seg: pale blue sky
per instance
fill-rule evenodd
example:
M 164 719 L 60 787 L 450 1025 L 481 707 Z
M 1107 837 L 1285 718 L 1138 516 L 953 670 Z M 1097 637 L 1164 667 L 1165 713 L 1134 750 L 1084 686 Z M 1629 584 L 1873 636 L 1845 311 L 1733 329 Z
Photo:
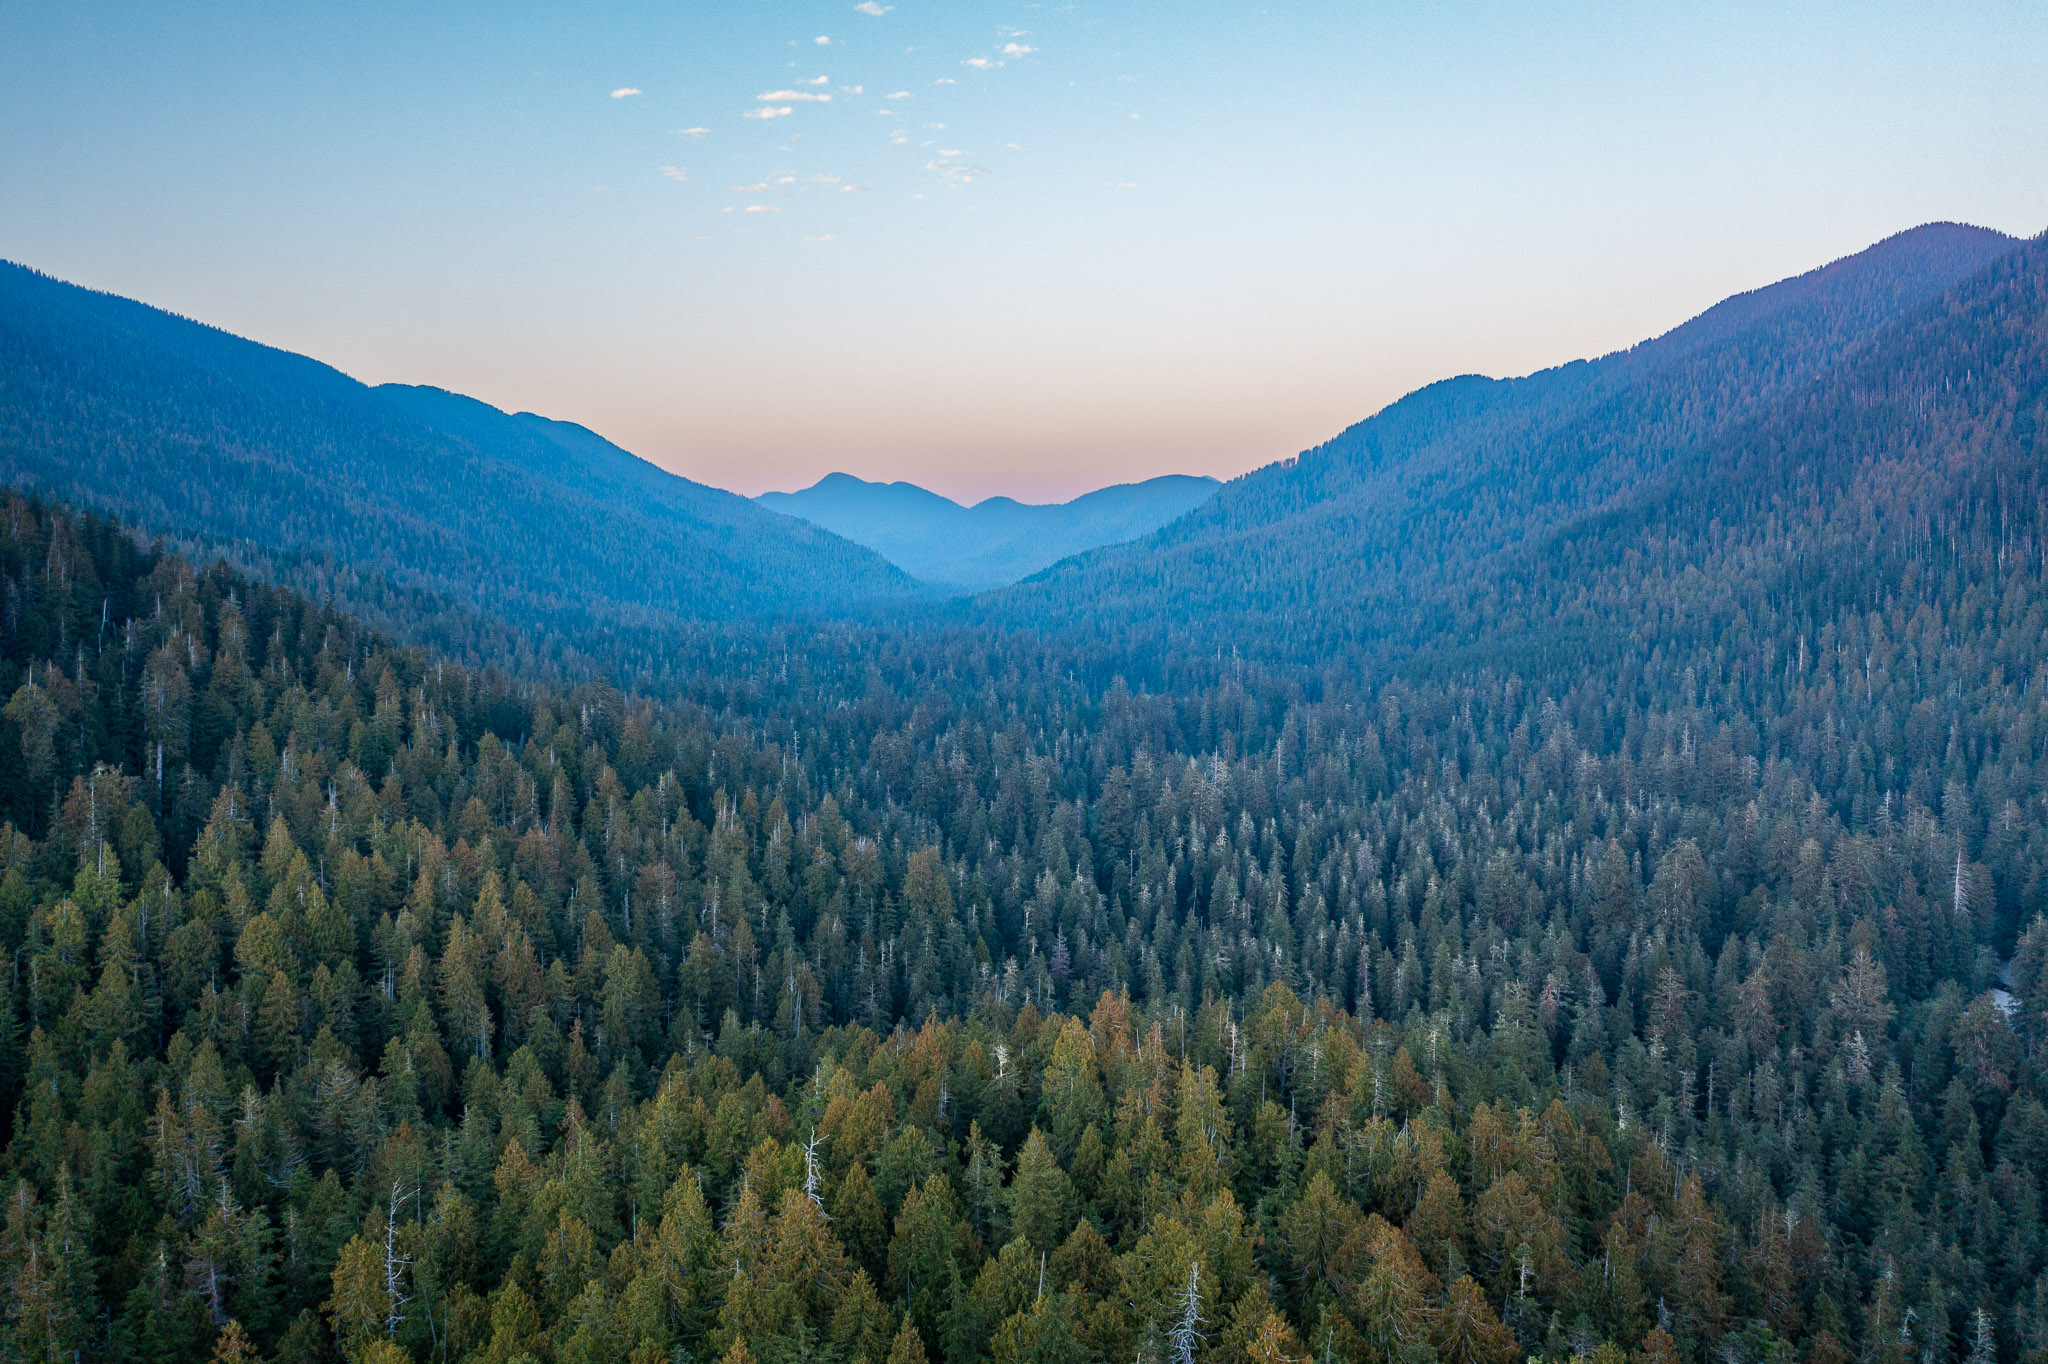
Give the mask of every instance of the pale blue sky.
M 1166 471 L 1231 474 L 1296 452 L 1416 385 L 1455 372 L 1517 373 L 1640 340 L 1736 291 L 1811 267 L 1920 221 L 1957 218 L 2030 235 L 2048 225 L 2048 5 L 1686 5 L 926 3 L 605 6 L 0 3 L 0 255 L 319 357 L 365 379 L 432 383 L 586 424 L 684 475 L 747 492 L 802 485 L 833 469 L 918 481 L 952 495 L 1045 498 Z

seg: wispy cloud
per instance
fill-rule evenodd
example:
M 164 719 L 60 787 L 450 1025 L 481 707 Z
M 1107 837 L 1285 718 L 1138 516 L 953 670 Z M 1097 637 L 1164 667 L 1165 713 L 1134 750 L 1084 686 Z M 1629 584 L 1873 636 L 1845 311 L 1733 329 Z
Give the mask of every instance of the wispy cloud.
M 622 87 L 610 91 L 610 99 L 619 100 L 643 94 L 639 88 L 631 87 Z
M 928 162 L 924 169 L 937 175 L 940 179 L 954 183 L 969 183 L 988 174 L 987 168 L 955 160 L 962 153 L 954 152 L 948 153 L 942 152 L 939 156 Z
M 1021 58 L 1038 50 L 1034 46 L 1020 44 L 1013 41 L 1005 45 L 1001 50 L 1006 57 L 1015 58 Z
M 789 89 L 761 93 L 756 99 L 763 102 L 789 101 L 812 102 L 831 102 L 832 94 L 813 91 Z
M 907 91 L 897 91 L 884 96 L 882 98 L 889 101 L 913 98 L 912 93 Z
M 683 168 L 675 166 L 661 166 L 659 172 L 665 177 L 678 182 L 686 182 L 690 179 L 687 171 Z
M 745 211 L 749 213 L 778 213 L 782 210 L 779 205 L 763 204 L 750 204 L 745 207 Z
M 861 3 L 855 5 L 854 9 L 858 12 L 875 17 L 880 17 L 891 11 L 895 6 L 878 4 L 876 0 L 861 0 Z
M 941 85 L 952 85 L 957 84 L 956 79 L 949 77 L 942 77 L 937 79 L 932 83 L 936 86 Z
M 696 126 L 676 130 L 677 135 L 693 138 L 699 138 L 709 133 L 710 129 L 706 127 Z
M 836 242 L 838 239 L 836 234 L 825 234 L 816 236 L 807 236 L 803 239 L 808 242 L 817 243 L 825 243 Z
M 965 60 L 964 64 L 972 68 L 983 70 L 990 69 L 999 64 L 986 57 L 974 57 Z
M 789 115 L 794 112 L 792 106 L 767 106 L 747 111 L 743 116 L 749 118 L 766 120 Z
M 814 44 L 821 46 L 830 46 L 833 40 L 828 36 L 821 35 L 813 39 Z

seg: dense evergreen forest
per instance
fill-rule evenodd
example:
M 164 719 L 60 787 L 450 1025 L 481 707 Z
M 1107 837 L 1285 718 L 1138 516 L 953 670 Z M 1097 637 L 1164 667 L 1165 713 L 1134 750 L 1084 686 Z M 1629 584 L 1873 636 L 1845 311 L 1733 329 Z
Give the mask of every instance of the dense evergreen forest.
M 680 613 L 698 617 L 797 611 L 917 595 L 920 586 L 873 552 L 731 494 L 668 473 L 574 424 L 507 412 L 434 388 L 367 386 L 331 368 L 126 299 L 86 290 L 0 260 L 0 478 L 238 559 L 362 608 L 399 596 L 391 621 L 410 632 L 421 629 L 422 593 L 462 612 L 562 627 L 595 620 L 615 624 Z M 436 615 L 437 638 L 468 638 L 477 629 Z
M 200 566 L 92 515 L 10 494 L 0 511 L 0 1193 L 0 1349 L 21 1360 L 580 1364 L 584 1361 L 1238 1361 L 1949 1364 L 2048 1360 L 2048 918 L 2048 499 L 2035 438 L 2048 400 L 2048 248 L 1999 250 L 1946 284 L 1848 318 L 1824 368 L 1797 381 L 1701 343 L 1733 379 L 1665 393 L 1686 431 L 1650 469 L 1633 443 L 1575 487 L 1447 476 L 1424 611 L 1398 628 L 1357 576 L 1208 541 L 1252 633 L 1144 625 L 1142 576 L 1097 557 L 984 609 L 1084 599 L 1081 576 L 1106 574 L 1091 623 L 1007 630 L 955 610 L 907 621 L 734 625 L 684 636 L 663 673 L 566 684 L 515 664 L 473 667 L 224 565 Z M 1618 388 L 1580 430 L 1614 430 Z
M 1931 313 L 1984 311 L 1987 268 L 2032 253 L 2001 234 L 1951 223 L 1915 228 L 1818 270 L 1728 300 L 1667 334 L 1614 354 L 1504 381 L 1466 375 L 1427 386 L 1295 459 L 1227 483 L 1214 499 L 1145 540 L 1074 557 L 982 607 L 992 621 L 1042 628 L 1048 621 L 1168 638 L 1170 652 L 1234 650 L 1282 663 L 1374 667 L 1414 646 L 1441 641 L 1445 614 L 1469 618 L 1492 595 L 1497 578 L 1589 518 L 1633 512 L 1652 493 L 1816 390 L 1833 397 L 1834 379 L 1898 343 L 1897 330 Z

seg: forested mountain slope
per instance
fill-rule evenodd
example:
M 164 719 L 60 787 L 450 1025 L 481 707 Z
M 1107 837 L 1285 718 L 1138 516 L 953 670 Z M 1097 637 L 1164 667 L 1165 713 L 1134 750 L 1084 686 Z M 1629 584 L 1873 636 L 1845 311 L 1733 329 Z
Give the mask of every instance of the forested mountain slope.
M 1203 647 L 1294 660 L 1375 648 L 1391 636 L 1405 646 L 1435 627 L 1429 610 L 1497 570 L 1498 557 L 1540 542 L 1560 527 L 1626 498 L 1684 455 L 1787 399 L 1825 384 L 1838 368 L 1877 343 L 1885 330 L 2014 248 L 2015 240 L 1983 229 L 1938 223 L 1915 229 L 1813 272 L 1727 301 L 1670 333 L 1624 352 L 1512 380 L 1459 377 L 1422 389 L 1299 458 L 1228 483 L 1195 513 L 1142 540 L 1065 563 L 990 603 L 1000 620 L 1067 619 L 1157 627 Z
M 1911 644 L 1888 635 L 1880 619 L 1890 602 L 1926 590 L 2003 616 L 2011 576 L 2048 570 L 2048 480 L 2039 433 L 2048 422 L 2048 241 L 2036 239 L 1890 330 L 1865 355 L 1757 417 L 1687 452 L 1627 496 L 1524 549 L 1441 620 L 1431 654 L 1547 669 L 1613 666 L 1622 656 L 1712 648 L 1753 686 L 1771 669 L 1854 665 L 1871 688 L 1878 665 Z M 2005 667 L 2030 673 L 2048 656 L 2023 621 L 2007 619 L 1989 644 Z M 1803 643 L 1796 659 L 1756 655 L 1742 641 L 1792 635 L 1794 621 Z M 1840 655 L 1822 666 L 1821 649 Z
M 1205 501 L 1218 485 L 1214 478 L 1172 475 L 1099 489 L 1061 504 L 1026 504 L 1007 497 L 992 497 L 968 507 L 908 483 L 878 484 L 837 472 L 798 493 L 764 493 L 756 501 L 871 548 L 920 579 L 977 591 L 1015 582 L 1070 555 L 1102 546 L 1126 542 L 1169 523 Z
M 1399 651 L 1230 655 L 1195 627 L 999 631 L 959 619 L 727 626 L 665 699 L 458 666 L 283 590 L 143 549 L 107 522 L 7 496 L 0 513 L 0 1275 L 0 1357 L 29 1359 L 401 1364 L 1158 1363 L 2042 1364 L 2048 1343 L 2048 501 L 2037 438 L 2048 405 L 2048 244 L 2028 242 L 1914 306 L 1869 304 L 1888 323 L 1704 426 L 1670 383 L 1649 407 L 1696 437 L 1651 459 L 1616 417 L 1536 440 L 1482 380 L 1438 387 L 1309 474 L 1371 484 L 1376 462 L 1466 458 L 1444 433 L 1489 420 L 1563 491 L 1476 485 L 1504 519 L 1442 530 L 1464 557 L 1419 585 Z M 1748 383 L 1764 383 L 1758 312 L 1782 338 L 1883 292 L 1833 276 L 1778 312 L 1754 299 L 1684 341 Z M 1244 563 L 1328 614 L 1347 578 L 1302 579 L 1278 540 Z M 1569 496 L 1566 456 L 1603 430 L 1618 464 Z M 521 422 L 456 406 L 438 421 Z
M 1784 582 L 1754 620 L 1648 638 L 1641 655 L 1525 682 L 1483 649 L 1438 654 L 1429 680 L 1338 679 L 1311 702 L 1293 672 L 1257 668 L 1139 696 L 1107 674 L 1113 657 L 1018 636 L 820 632 L 817 652 L 854 661 L 813 672 L 803 651 L 662 705 L 596 683 L 567 692 L 444 664 L 280 591 L 142 552 L 109 526 L 11 500 L 0 512 L 0 947 L 0 1106 L 6 1113 L 3 1347 L 20 1358 L 280 1361 L 947 1360 L 1241 1359 L 1663 1361 L 2038 1360 L 2048 1348 L 2047 1115 L 2048 623 L 2037 504 L 2016 496 L 1915 541 L 1848 641 Z M 2016 258 L 1978 345 L 1928 355 L 1969 390 L 1932 426 L 1998 462 L 2038 386 L 2039 274 Z M 1587 612 L 1637 610 L 1589 587 Z
M 329 367 L 125 300 L 66 285 L 17 266 L 0 264 L 0 478 L 111 511 L 152 531 L 380 576 L 472 608 L 528 621 L 714 619 L 767 611 L 803 612 L 916 593 L 908 577 L 869 551 L 728 494 L 669 475 L 575 426 L 506 415 L 468 399 L 426 390 L 371 390 Z

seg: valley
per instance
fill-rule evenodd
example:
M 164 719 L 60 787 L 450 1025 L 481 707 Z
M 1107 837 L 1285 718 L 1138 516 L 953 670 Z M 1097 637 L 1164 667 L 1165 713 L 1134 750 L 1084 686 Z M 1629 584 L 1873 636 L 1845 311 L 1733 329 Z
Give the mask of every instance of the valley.
M 1340 1359 L 1367 1362 L 2036 1360 L 2048 1352 L 2048 919 L 2048 482 L 2048 243 L 1937 223 L 1728 302 L 1627 350 L 1511 379 L 1447 377 L 1301 453 L 1226 482 L 1155 480 L 1044 508 L 843 477 L 756 501 L 673 476 L 580 427 L 429 388 L 363 385 L 319 363 L 9 265 L 0 277 L 0 829 L 0 1190 L 10 1358 L 488 1364 Z

